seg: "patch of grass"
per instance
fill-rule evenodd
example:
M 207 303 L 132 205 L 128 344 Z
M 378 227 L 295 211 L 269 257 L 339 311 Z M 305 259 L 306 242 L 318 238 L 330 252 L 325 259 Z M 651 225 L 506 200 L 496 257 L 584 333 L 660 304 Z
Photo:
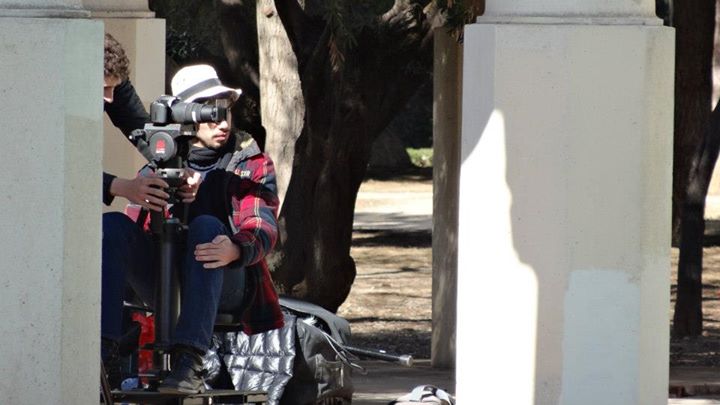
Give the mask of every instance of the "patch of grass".
M 405 148 L 410 158 L 412 164 L 416 167 L 425 168 L 432 167 L 433 153 L 433 148 Z

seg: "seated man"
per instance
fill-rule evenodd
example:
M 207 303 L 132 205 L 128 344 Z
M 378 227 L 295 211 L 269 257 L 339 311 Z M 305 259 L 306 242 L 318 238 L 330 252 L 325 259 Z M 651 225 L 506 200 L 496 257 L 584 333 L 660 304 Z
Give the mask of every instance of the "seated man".
M 277 196 L 273 163 L 249 135 L 232 133 L 230 112 L 228 107 L 228 119 L 218 124 L 212 123 L 198 124 L 196 137 L 192 140 L 187 165 L 204 177 L 188 209 L 186 250 L 179 270 L 181 290 L 180 316 L 172 338 L 172 373 L 158 386 L 161 392 L 188 394 L 201 392 L 205 389 L 200 373 L 202 369 L 201 357 L 210 347 L 217 310 L 235 312 L 242 317 L 244 331 L 251 334 L 281 327 L 283 318 L 265 259 L 277 239 L 277 212 L 279 201 Z M 152 303 L 157 270 L 154 266 L 156 253 L 150 235 L 128 217 L 119 212 L 103 215 L 103 230 L 102 336 L 105 342 L 121 337 L 123 299 L 126 281 L 145 302 Z M 240 91 L 222 85 L 214 69 L 206 64 L 182 68 L 172 80 L 173 93 L 188 102 L 196 102 L 229 107 L 239 96 Z M 183 209 L 182 204 L 176 204 L 170 211 Z

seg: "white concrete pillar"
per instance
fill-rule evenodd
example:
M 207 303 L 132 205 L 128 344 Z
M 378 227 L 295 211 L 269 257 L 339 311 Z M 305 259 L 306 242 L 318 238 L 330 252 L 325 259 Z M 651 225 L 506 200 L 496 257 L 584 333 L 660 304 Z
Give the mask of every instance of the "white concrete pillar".
M 674 33 L 652 16 L 652 1 L 616 0 L 597 2 L 591 0 L 519 1 L 488 0 L 487 15 L 465 29 L 459 223 L 458 288 L 457 394 L 460 404 L 486 403 L 587 405 L 598 404 L 656 405 L 668 402 L 670 219 L 673 100 Z
M 74 1 L 26 1 L 22 2 L 0 1 L 0 85 L 3 145 L 0 149 L 0 186 L 3 196 L 0 200 L 3 224 L 0 228 L 0 244 L 3 252 L 0 272 L 0 402 L 10 404 L 96 404 L 99 397 L 99 345 L 101 170 L 102 80 L 102 24 L 88 19 L 66 18 L 89 15 Z
M 154 13 L 147 9 L 147 0 L 127 1 L 119 2 L 115 0 L 84 0 L 85 5 L 92 11 L 92 17 L 101 19 L 105 24 L 105 29 L 121 43 L 127 54 L 130 61 L 130 79 L 145 107 L 149 110 L 150 103 L 165 93 L 165 20 L 154 18 Z M 104 123 L 104 142 L 103 165 L 105 171 L 124 178 L 134 178 L 137 172 L 147 161 L 111 122 L 106 115 Z M 106 207 L 104 211 L 123 211 L 129 201 L 117 197 L 110 207 Z

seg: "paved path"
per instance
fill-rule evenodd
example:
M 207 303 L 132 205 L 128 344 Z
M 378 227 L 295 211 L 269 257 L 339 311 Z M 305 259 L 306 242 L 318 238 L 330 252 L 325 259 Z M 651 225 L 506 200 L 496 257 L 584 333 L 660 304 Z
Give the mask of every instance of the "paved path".
M 390 182 L 370 181 L 362 184 L 358 194 L 355 213 L 354 228 L 360 230 L 384 230 L 388 229 L 414 231 L 432 229 L 432 183 L 428 181 L 413 183 L 409 186 L 398 182 Z
M 670 399 L 669 404 L 709 404 L 720 405 L 720 368 L 706 367 L 675 367 L 670 369 L 670 387 L 669 392 L 674 396 L 682 396 L 682 398 L 674 399 Z
M 427 360 L 419 360 L 410 368 L 380 361 L 366 361 L 360 362 L 369 372 L 365 375 L 354 374 L 353 380 L 355 388 L 355 393 L 353 397 L 353 405 L 385 405 L 389 402 L 409 392 L 418 385 L 430 384 L 442 388 L 451 393 L 455 393 L 454 370 L 433 369 Z M 681 367 L 671 369 L 669 393 L 673 396 L 684 395 L 680 398 L 668 398 L 668 405 L 720 405 L 720 368 L 698 367 Z
M 455 387 L 453 370 L 432 369 L 428 360 L 415 361 L 414 367 L 406 367 L 380 361 L 363 361 L 359 363 L 367 369 L 367 375 L 354 374 L 353 380 L 355 388 L 352 405 L 385 405 L 403 395 L 407 394 L 415 387 L 419 385 L 433 385 L 454 394 Z
M 362 184 L 357 198 L 354 225 L 355 230 L 432 231 L 432 183 L 428 181 L 406 184 L 390 181 L 371 181 Z M 360 362 L 367 370 L 367 375 L 353 374 L 353 382 L 355 390 L 352 403 L 356 405 L 385 405 L 403 395 L 408 394 L 415 386 L 428 384 L 435 385 L 454 394 L 454 370 L 432 369 L 428 360 L 416 360 L 413 368 L 380 361 L 364 361 Z

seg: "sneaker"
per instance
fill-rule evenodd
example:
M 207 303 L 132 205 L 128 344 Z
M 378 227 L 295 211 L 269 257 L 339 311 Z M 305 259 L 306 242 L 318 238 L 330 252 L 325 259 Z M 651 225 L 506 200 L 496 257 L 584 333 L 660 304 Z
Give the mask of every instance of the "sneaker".
M 186 395 L 201 393 L 205 392 L 205 386 L 203 378 L 203 368 L 202 357 L 194 348 L 184 347 L 178 347 L 173 350 L 172 357 L 172 368 L 170 374 L 162 381 L 158 387 L 159 392 L 164 393 Z

